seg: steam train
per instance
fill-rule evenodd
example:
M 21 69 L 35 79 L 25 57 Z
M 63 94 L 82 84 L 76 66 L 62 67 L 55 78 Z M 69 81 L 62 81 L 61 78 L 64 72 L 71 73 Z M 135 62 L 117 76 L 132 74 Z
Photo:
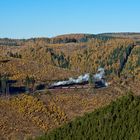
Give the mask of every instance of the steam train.
M 89 73 L 82 75 L 77 78 L 77 79 L 72 78 L 68 78 L 70 79 L 66 81 L 61 81 L 54 83 L 49 86 L 49 89 L 59 89 L 64 88 L 62 89 L 75 88 L 88 88 L 89 86 L 89 77 L 90 77 Z M 94 88 L 96 88 L 107 87 L 108 85 L 108 84 L 105 79 L 105 72 L 103 68 L 99 68 L 96 74 L 92 76 L 94 77 L 92 77 L 93 79 L 93 84 L 92 84 Z
M 51 86 L 51 85 L 47 88 L 50 89 L 77 89 L 75 88 L 80 89 L 86 89 L 92 86 L 87 82 L 82 82 L 84 83 L 72 84 L 61 85 L 55 86 Z M 93 85 L 93 88 L 98 88 L 107 87 L 106 84 L 105 85 L 103 81 L 95 81 L 97 82 L 93 83 L 92 87 Z

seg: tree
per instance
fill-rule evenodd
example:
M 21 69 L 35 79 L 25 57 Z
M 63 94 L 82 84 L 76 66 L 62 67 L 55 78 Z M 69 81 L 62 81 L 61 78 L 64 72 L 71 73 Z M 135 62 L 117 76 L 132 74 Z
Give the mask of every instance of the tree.
M 89 85 L 89 90 L 93 91 L 94 85 L 93 74 L 91 72 L 89 75 L 89 81 L 88 79 Z
M 35 90 L 35 78 L 33 77 L 30 78 L 31 88 L 32 92 L 36 91 Z
M 28 75 L 27 75 L 25 79 L 26 92 L 29 93 L 30 89 L 30 79 Z
M 1 80 L 2 77 L 0 73 L 0 93 L 2 93 L 2 89 Z
M 32 77 L 30 77 L 27 75 L 25 79 L 25 82 L 26 92 L 29 93 L 31 89 L 31 92 L 34 92 L 35 88 L 35 79 L 32 75 Z
M 91 72 L 89 75 L 89 82 L 88 80 L 89 84 L 89 85 L 93 85 L 93 74 Z
M 9 79 L 7 75 L 3 75 L 3 77 L 2 75 L 0 79 L 1 83 L 0 85 L 2 94 L 5 95 L 9 94 L 9 82 L 8 84 Z

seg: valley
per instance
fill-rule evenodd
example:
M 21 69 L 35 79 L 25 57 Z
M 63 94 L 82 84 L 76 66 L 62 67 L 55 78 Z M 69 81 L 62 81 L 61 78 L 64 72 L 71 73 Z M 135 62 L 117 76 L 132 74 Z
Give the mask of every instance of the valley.
M 28 139 L 30 138 L 35 139 L 42 135 L 51 133 L 54 130 L 80 117 L 84 117 L 85 114 L 93 112 L 108 105 L 119 98 L 125 96 L 129 93 L 133 94 L 133 96 L 140 96 L 140 48 L 139 44 L 140 38 L 140 34 L 130 33 L 107 33 L 105 34 L 73 34 L 61 35 L 56 37 L 48 38 L 15 39 L 0 39 L 0 119 L 0 138 L 5 139 Z M 55 88 L 48 88 L 55 83 L 65 81 L 75 81 L 81 75 L 83 76 L 88 73 L 90 75 L 94 76 L 99 68 L 104 68 L 105 72 L 105 80 L 108 84 L 108 86 L 99 88 L 95 88 L 95 84 L 89 77 L 85 86 L 82 80 L 80 81 L 80 86 L 72 83 L 72 85 L 65 85 Z

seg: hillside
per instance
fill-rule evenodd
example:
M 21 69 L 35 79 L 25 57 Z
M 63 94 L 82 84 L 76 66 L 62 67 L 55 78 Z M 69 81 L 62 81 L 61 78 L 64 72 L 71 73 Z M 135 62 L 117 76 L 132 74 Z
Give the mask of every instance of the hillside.
M 113 102 L 108 106 L 101 109 L 99 109 L 91 113 L 89 113 L 82 117 L 77 118 L 73 121 L 59 128 L 54 130 L 48 134 L 39 138 L 36 139 L 39 140 L 60 140 L 65 139 L 74 140 L 78 140 L 82 139 L 87 140 L 96 140 L 100 139 L 109 140 L 109 139 L 118 140 L 126 139 L 127 140 L 135 140 L 140 139 L 140 133 L 139 135 L 140 125 L 140 98 L 136 96 L 131 95 L 127 95 L 118 99 L 114 102 Z
M 83 116 L 87 113 L 92 112 L 96 109 L 103 107 L 120 97 L 126 94 L 126 92 L 131 91 L 136 95 L 140 95 L 140 47 L 134 38 L 119 35 L 115 36 L 113 34 L 109 35 L 79 34 L 75 34 L 61 35 L 56 37 L 50 38 L 13 39 L 0 39 L 0 119 L 0 138 L 5 139 L 21 139 L 34 138 L 50 132 L 66 123 L 73 121 L 76 117 Z M 71 77 L 76 78 L 80 75 L 87 73 L 95 74 L 100 66 L 105 69 L 105 79 L 108 83 L 109 87 L 97 88 L 91 88 L 88 83 L 86 88 L 74 88 L 69 85 L 68 88 L 49 89 L 50 84 L 58 81 L 71 79 Z M 70 132 L 74 133 L 70 129 Z M 98 135 L 98 130 L 96 134 Z
M 86 72 L 91 72 L 95 73 L 98 67 L 104 67 L 108 74 L 121 74 L 127 62 L 128 57 L 129 59 L 134 56 L 130 55 L 134 47 L 134 41 L 130 39 L 118 38 L 103 39 L 99 39 L 94 36 L 94 38 L 90 38 L 85 42 L 56 43 L 47 43 L 45 39 L 41 38 L 24 40 L 24 43 L 19 46 L 0 46 L 1 54 L 1 60 L 3 60 L 2 58 L 10 60 L 6 63 L 0 63 L 1 68 L 0 73 L 2 74 L 5 72 L 11 75 L 11 79 L 16 80 L 23 80 L 28 75 L 35 76 L 36 80 L 40 81 L 49 80 L 57 80 L 64 79 L 68 78 L 72 76 L 77 76 Z M 65 38 L 71 39 L 71 37 L 75 38 L 88 37 L 85 35 L 64 35 L 55 38 L 60 38 L 63 40 Z M 138 53 L 136 51 L 134 61 L 138 61 L 136 67 L 139 67 L 139 58 Z M 134 77 L 137 72 L 132 69 Z M 55 71 L 53 73 L 52 69 Z M 139 46 L 136 47 L 139 49 Z M 124 70 L 127 72 L 127 69 Z M 57 73 L 57 76 L 54 75 Z
M 116 85 L 116 88 L 112 87 L 106 88 L 103 90 L 94 90 L 94 92 L 89 91 L 85 89 L 85 90 L 81 89 L 81 90 L 54 90 L 50 91 L 46 90 L 42 92 L 40 91 L 36 92 L 36 94 L 21 94 L 16 96 L 6 97 L 1 97 L 0 100 L 0 134 L 0 138 L 5 140 L 6 139 L 10 140 L 11 139 L 20 139 L 20 140 L 29 138 L 30 137 L 35 137 L 43 134 L 68 122 L 74 119 L 75 117 L 84 115 L 84 113 L 93 111 L 93 110 L 106 105 L 110 103 L 113 100 L 123 95 L 124 92 L 121 92 L 127 90 L 124 88 L 119 89 Z
M 36 91 L 33 95 L 33 93 L 26 94 L 28 93 L 21 94 L 14 96 L 0 96 L 0 103 L 0 138 L 5 140 L 6 139 L 11 140 L 9 139 L 21 140 L 30 138 L 34 138 L 49 132 L 56 128 L 57 128 L 73 120 L 77 117 L 82 116 L 86 113 L 91 112 L 98 108 L 101 108 L 109 104 L 113 101 L 122 96 L 126 94 L 127 91 L 133 91 L 136 95 L 140 95 L 139 89 L 140 85 L 138 81 L 135 82 L 131 81 L 126 85 L 121 84 L 119 80 L 117 83 L 115 83 L 107 88 L 90 90 L 88 89 L 70 89 L 62 90 L 64 89 L 50 90 Z

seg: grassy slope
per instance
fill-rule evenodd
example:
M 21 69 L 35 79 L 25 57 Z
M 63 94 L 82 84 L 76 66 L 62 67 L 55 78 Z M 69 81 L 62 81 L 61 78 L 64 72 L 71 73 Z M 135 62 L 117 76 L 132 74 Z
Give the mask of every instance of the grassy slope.
M 98 140 L 120 140 L 124 139 L 129 140 L 135 140 L 140 139 L 140 132 L 139 134 L 140 126 L 140 98 L 136 96 L 135 97 L 131 95 L 127 95 L 127 96 L 122 97 L 116 101 L 111 103 L 110 105 L 104 108 L 97 110 L 93 113 L 87 114 L 83 117 L 75 119 L 75 120 L 55 130 L 48 134 L 48 135 L 37 138 L 37 140 L 58 140 L 62 139 L 69 140 Z

